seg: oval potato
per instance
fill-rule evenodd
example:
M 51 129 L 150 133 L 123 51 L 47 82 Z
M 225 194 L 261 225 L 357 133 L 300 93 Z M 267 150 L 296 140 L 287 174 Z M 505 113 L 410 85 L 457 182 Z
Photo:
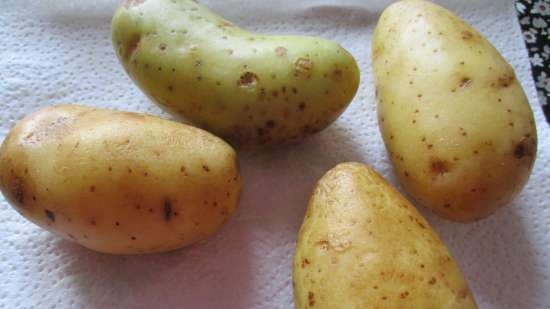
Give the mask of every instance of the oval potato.
M 324 309 L 376 308 L 380 309 L 419 308 L 471 309 L 477 307 L 464 278 L 447 249 L 425 219 L 417 212 L 415 208 L 380 176 L 367 166 L 355 162 L 338 165 L 320 180 L 311 197 L 306 215 L 298 237 L 293 270 L 295 304 L 297 309 L 313 308 Z
M 173 114 L 184 117 L 204 128 L 237 144 L 251 146 L 299 141 L 305 136 L 320 131 L 332 123 L 345 109 L 354 97 L 359 85 L 359 70 L 356 62 L 350 54 L 336 43 L 321 38 L 298 36 L 272 36 L 253 33 L 240 28 L 192 0 L 142 0 L 138 1 L 126 1 L 117 11 L 112 22 L 112 33 L 113 43 L 118 56 L 126 71 L 141 89 L 156 103 Z
M 23 216 L 41 227 L 96 251 L 118 254 L 131 254 L 167 251 L 185 246 L 207 237 L 219 229 L 237 207 L 241 187 L 235 151 L 222 140 L 202 130 L 178 123 L 140 114 L 105 110 L 72 105 L 59 105 L 41 110 L 23 119 L 11 131 L 0 149 L 0 188 L 7 199 Z
M 529 176 L 537 153 L 537 136 L 533 114 L 522 88 L 512 68 L 492 45 L 474 29 L 452 13 L 439 6 L 423 0 L 404 0 L 389 6 L 382 15 L 374 33 L 373 46 L 373 60 L 378 99 L 379 126 L 399 180 L 414 198 L 447 219 L 466 222 L 485 218 L 510 201 L 521 191 Z

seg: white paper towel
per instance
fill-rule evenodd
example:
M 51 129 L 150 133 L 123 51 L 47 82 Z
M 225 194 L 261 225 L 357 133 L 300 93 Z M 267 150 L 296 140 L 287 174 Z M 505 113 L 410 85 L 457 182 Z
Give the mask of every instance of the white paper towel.
M 132 257 L 121 257 L 98 254 L 56 237 L 25 221 L 1 199 L 0 212 L 0 309 L 45 308 L 292 308 L 291 261 L 296 235 L 302 220 L 309 195 L 318 178 L 337 163 L 350 160 L 368 163 L 396 184 L 377 126 L 370 56 L 371 33 L 381 9 L 391 1 L 335 0 L 292 1 L 214 0 L 205 3 L 228 18 L 249 29 L 271 33 L 289 33 L 315 35 L 338 41 L 355 55 L 362 69 L 362 83 L 354 102 L 346 113 L 330 128 L 300 145 L 263 153 L 241 155 L 241 165 L 245 186 L 240 207 L 234 218 L 213 238 L 190 248 L 166 254 Z M 112 50 L 110 38 L 110 18 L 117 3 L 113 0 L 84 1 L 80 0 L 0 0 L 0 136 L 4 136 L 17 119 L 41 107 L 60 102 L 80 102 L 97 106 L 153 113 L 168 117 L 146 99 L 123 72 Z M 518 200 L 489 219 L 470 225 L 453 224 L 440 219 L 421 208 L 453 252 L 469 281 L 481 308 L 508 309 L 550 309 L 550 161 L 550 132 L 538 105 L 526 53 L 511 0 L 477 1 L 446 0 L 441 3 L 456 11 L 488 37 L 514 66 L 535 110 L 539 131 L 539 155 L 530 182 Z

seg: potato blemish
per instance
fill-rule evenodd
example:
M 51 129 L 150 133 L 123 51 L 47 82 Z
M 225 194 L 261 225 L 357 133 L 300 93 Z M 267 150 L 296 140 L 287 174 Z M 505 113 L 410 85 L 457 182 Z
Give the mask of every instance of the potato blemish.
M 46 216 L 51 222 L 55 222 L 55 213 L 53 211 L 46 209 L 45 208 L 44 212 Z
M 163 210 L 164 216 L 165 221 L 170 221 L 172 217 L 173 213 L 172 204 L 170 200 L 166 199 L 164 202 L 164 206 Z
M 255 87 L 259 79 L 257 75 L 255 73 L 251 72 L 244 72 L 240 77 L 240 78 L 237 83 L 239 87 L 246 88 L 251 88 Z
M 463 77 L 465 78 L 462 78 L 459 84 L 459 88 L 462 89 L 469 87 L 473 82 L 473 80 L 468 77 Z
M 9 190 L 9 194 L 11 195 L 11 199 L 13 200 L 21 206 L 23 206 L 25 201 L 25 187 L 23 179 L 17 175 L 13 169 L 9 172 L 11 173 L 11 178 L 8 180 L 9 182 L 8 186 Z
M 511 86 L 514 82 L 515 80 L 515 76 L 512 74 L 504 74 L 498 78 L 497 86 L 500 88 L 507 88 Z
M 515 145 L 514 150 L 514 156 L 519 160 L 523 159 L 524 157 L 529 156 L 529 157 L 534 155 L 533 150 L 533 141 L 527 136 L 523 138 L 522 139 L 519 143 Z
M 295 74 L 296 76 L 301 75 L 306 75 L 310 73 L 313 69 L 313 65 L 314 65 L 312 60 L 308 58 L 300 58 L 296 61 L 295 66 Z
M 439 175 L 443 175 L 449 172 L 451 167 L 449 162 L 440 159 L 434 158 L 433 157 L 430 161 L 430 171 L 432 174 Z
M 128 61 L 138 48 L 141 40 L 141 36 L 139 34 L 135 34 L 137 35 L 132 36 L 130 40 L 127 43 L 125 47 L 124 59 L 125 58 L 127 62 Z
M 313 292 L 309 291 L 311 292 L 308 292 L 308 302 L 309 306 L 314 306 L 316 302 L 315 300 L 315 296 Z
M 275 49 L 276 56 L 277 55 L 279 57 L 283 57 L 287 55 L 287 49 L 281 46 L 280 46 Z
M 474 35 L 471 31 L 465 30 L 466 31 L 462 31 L 461 36 L 462 34 L 462 39 L 465 40 L 471 40 L 474 36 Z

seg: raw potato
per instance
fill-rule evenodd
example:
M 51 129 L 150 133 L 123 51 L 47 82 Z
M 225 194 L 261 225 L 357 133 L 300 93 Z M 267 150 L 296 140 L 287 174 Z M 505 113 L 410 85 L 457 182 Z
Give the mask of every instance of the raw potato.
M 320 131 L 329 125 L 344 111 L 355 95 L 359 82 L 359 71 L 354 58 L 336 43 L 319 38 L 296 36 L 270 36 L 252 33 L 241 29 L 192 0 L 136 0 L 124 2 L 115 15 L 112 22 L 113 43 L 119 58 L 127 72 L 142 90 L 154 101 L 169 112 L 186 118 L 198 125 L 237 144 L 248 146 L 283 143 L 297 141 L 307 135 Z
M 469 309 L 477 307 L 465 280 L 447 249 L 425 219 L 417 212 L 415 208 L 381 177 L 367 166 L 356 163 L 346 163 L 338 166 L 326 174 L 319 182 L 310 200 L 308 210 L 299 235 L 294 260 L 294 295 L 296 308 L 337 309 L 373 308 L 384 309 L 417 308 L 436 309 Z
M 399 179 L 409 193 L 419 202 L 427 206 L 443 217 L 456 221 L 467 222 L 485 218 L 513 199 L 522 189 L 529 177 L 537 153 L 537 138 L 533 113 L 512 68 L 491 44 L 469 25 L 442 7 L 423 0 L 404 0 L 391 5 L 383 14 L 375 31 L 373 46 L 373 60 L 378 99 L 379 122 L 386 146 Z
M 104 110 L 72 105 L 60 105 L 41 110 L 25 118 L 13 128 L 0 149 L 0 187 L 7 200 L 26 218 L 49 231 L 97 251 L 116 254 L 139 254 L 173 250 L 191 244 L 212 234 L 228 219 L 237 206 L 241 187 L 235 151 L 220 139 L 202 130 L 178 123 L 140 114 Z

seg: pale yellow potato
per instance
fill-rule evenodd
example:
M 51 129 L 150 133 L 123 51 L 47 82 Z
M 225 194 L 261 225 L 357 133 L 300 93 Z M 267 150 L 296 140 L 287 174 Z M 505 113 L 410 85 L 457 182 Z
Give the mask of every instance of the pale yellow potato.
M 206 238 L 220 228 L 237 207 L 241 186 L 236 155 L 233 149 L 222 140 L 202 130 L 178 123 L 140 114 L 96 109 L 74 105 L 59 105 L 41 110 L 20 121 L 11 131 L 0 149 L 0 188 L 7 199 L 19 213 L 39 226 L 96 251 L 117 254 L 134 254 L 158 252 L 176 249 Z
M 335 42 L 316 37 L 259 34 L 242 29 L 194 0 L 124 0 L 115 13 L 112 22 L 112 38 L 115 51 L 126 72 L 151 100 L 174 115 L 186 118 L 195 124 L 240 146 L 251 148 L 259 146 L 295 143 L 326 128 L 340 116 L 351 102 L 357 92 L 360 77 L 358 65 L 352 55 Z
M 485 218 L 510 201 L 522 190 L 531 172 L 537 150 L 537 138 L 533 114 L 522 88 L 512 68 L 492 45 L 475 30 L 448 10 L 424 0 L 404 0 L 389 6 L 382 15 L 374 33 L 373 46 L 373 61 L 378 100 L 379 126 L 399 180 L 414 198 L 447 219 L 466 222 Z
M 415 208 L 380 176 L 367 166 L 356 163 L 346 163 L 338 166 L 326 174 L 319 182 L 310 200 L 306 216 L 299 234 L 294 261 L 293 277 L 295 305 L 297 309 L 311 308 L 320 309 L 361 309 L 365 308 L 388 309 L 416 308 L 421 309 L 466 309 L 477 308 L 475 301 L 461 272 L 445 246 L 426 220 L 417 212 Z

